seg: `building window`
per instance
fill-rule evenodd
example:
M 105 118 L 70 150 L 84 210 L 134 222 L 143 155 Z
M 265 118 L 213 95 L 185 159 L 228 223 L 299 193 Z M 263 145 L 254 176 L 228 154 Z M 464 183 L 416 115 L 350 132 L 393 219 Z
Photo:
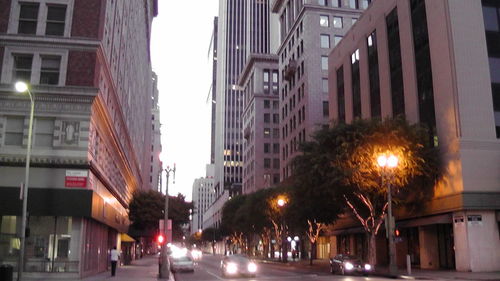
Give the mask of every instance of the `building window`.
M 6 124 L 4 144 L 6 145 L 10 145 L 21 146 L 23 141 L 24 118 L 25 117 L 17 116 L 7 116 L 6 120 Z
M 322 70 L 328 70 L 328 56 L 321 56 L 321 66 Z
M 328 101 L 323 101 L 323 115 L 324 117 L 328 117 L 329 115 L 329 105 Z M 300 136 L 299 139 L 300 141 Z
M 278 109 L 279 107 L 279 102 L 277 101 L 273 101 L 273 109 Z
M 279 84 L 278 75 L 278 70 L 273 70 L 272 73 L 272 87 L 273 95 L 278 95 L 278 82 Z
M 273 160 L 273 168 L 275 169 L 279 169 L 280 167 L 280 160 L 276 158 L 274 159 Z
M 39 8 L 39 3 L 20 3 L 19 22 L 18 29 L 18 33 L 23 34 L 36 34 L 37 27 L 37 23 Z
M 279 143 L 273 143 L 273 152 L 274 154 L 278 154 L 279 152 Z
M 264 93 L 269 93 L 270 74 L 269 69 L 268 71 L 267 69 L 263 71 L 263 85 Z
M 264 128 L 264 136 L 265 138 L 269 138 L 271 133 L 271 132 L 270 128 Z
M 368 73 L 370 89 L 370 101 L 371 117 L 381 117 L 380 89 L 379 74 L 378 60 L 377 39 L 376 33 L 375 31 L 367 37 L 368 61 Z
M 333 19 L 333 27 L 336 28 L 343 28 L 343 19 L 342 17 L 338 17 L 334 16 Z
M 337 95 L 338 115 L 338 120 L 341 122 L 345 122 L 345 103 L 344 84 L 344 80 L 343 67 L 341 66 L 337 71 L 336 75 L 337 81 Z
M 270 100 L 264 100 L 264 108 L 269 109 L 270 107 Z
M 403 84 L 403 79 L 401 55 L 400 41 L 398 19 L 397 9 L 395 7 L 388 15 L 386 18 L 389 59 L 391 87 L 392 112 L 393 116 L 404 115 L 405 111 L 404 91 Z
M 279 122 L 279 114 L 275 113 L 277 114 L 273 114 L 273 122 L 274 124 L 278 124 Z
M 359 9 L 359 5 L 358 0 L 349 0 L 349 4 L 350 8 L 355 9 Z
M 341 4 L 342 0 L 332 0 L 332 6 L 335 7 L 341 7 Z
M 14 61 L 14 66 L 13 81 L 17 81 L 20 80 L 25 81 L 29 83 L 31 78 L 31 71 L 33 60 L 33 55 L 21 54 L 15 54 L 13 55 Z
M 324 93 L 328 93 L 328 79 L 326 78 L 322 78 L 322 90 Z
M 328 0 L 318 0 L 318 4 L 322 6 L 328 6 Z
M 270 123 L 270 114 L 269 113 L 265 113 L 264 116 L 264 123 Z
M 264 143 L 264 153 L 270 153 L 270 143 Z
M 431 138 L 437 135 L 436 128 L 436 124 L 434 100 L 432 74 L 431 59 L 429 45 L 429 41 L 427 25 L 425 1 L 410 1 L 411 11 L 412 30 L 413 36 L 415 60 L 416 76 L 418 93 L 419 118 L 421 123 L 426 124 L 428 127 Z M 429 143 L 433 143 L 433 139 L 429 139 Z
M 46 29 L 45 34 L 50 35 L 63 36 L 65 28 L 66 10 L 66 5 L 47 5 L 47 14 Z
M 269 158 L 264 158 L 264 168 L 271 168 L 271 159 Z
M 330 48 L 330 36 L 327 34 L 321 34 L 321 39 L 320 44 L 321 48 Z
M 343 37 L 339 35 L 335 35 L 334 38 L 334 46 L 338 45 L 342 39 Z
M 329 27 L 329 16 L 327 15 L 320 15 L 320 26 L 325 27 Z
M 361 118 L 361 99 L 360 80 L 359 57 L 359 49 L 357 49 L 351 56 L 351 60 L 352 64 L 351 69 L 352 85 L 353 117 L 356 118 Z
M 273 128 L 273 138 L 274 138 L 278 139 L 279 137 L 279 129 L 277 128 Z
M 44 118 L 36 118 L 35 122 L 34 133 L 35 133 L 34 140 L 34 146 L 39 147 L 52 147 L 53 143 L 54 127 L 54 119 Z
M 42 56 L 41 59 L 40 83 L 41 84 L 43 84 L 58 85 L 59 81 L 60 67 L 61 57 L 59 56 Z

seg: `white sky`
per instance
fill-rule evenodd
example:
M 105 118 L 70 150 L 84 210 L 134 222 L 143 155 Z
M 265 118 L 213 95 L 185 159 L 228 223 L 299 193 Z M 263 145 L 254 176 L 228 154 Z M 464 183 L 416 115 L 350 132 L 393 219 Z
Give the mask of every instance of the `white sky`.
M 158 74 L 158 82 L 163 153 L 161 157 L 165 167 L 176 165 L 175 184 L 172 184 L 172 174 L 170 178 L 169 189 L 169 195 L 177 195 L 179 192 L 187 196 L 187 200 L 191 201 L 192 186 L 195 179 L 206 176 L 205 167 L 210 162 L 211 122 L 211 101 L 207 99 L 212 79 L 212 63 L 207 56 L 213 29 L 213 21 L 218 12 L 218 0 L 175 1 L 167 0 L 158 0 L 159 10 L 158 15 L 153 21 L 151 46 L 153 70 Z M 165 184 L 165 173 L 163 173 L 163 191 Z

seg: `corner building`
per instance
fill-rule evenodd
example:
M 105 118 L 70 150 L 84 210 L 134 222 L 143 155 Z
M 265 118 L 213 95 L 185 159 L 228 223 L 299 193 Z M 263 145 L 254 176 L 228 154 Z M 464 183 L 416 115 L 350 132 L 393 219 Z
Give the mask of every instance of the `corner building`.
M 404 268 L 406 255 L 410 255 L 412 264 L 417 267 L 435 269 L 441 268 L 475 272 L 500 270 L 500 180 L 499 176 L 500 160 L 500 91 L 500 46 L 500 5 L 499 1 L 435 0 L 375 0 L 329 56 L 329 93 L 331 118 L 341 122 L 350 122 L 357 118 L 382 118 L 403 114 L 411 122 L 425 123 L 434 135 L 433 142 L 440 147 L 444 166 L 444 176 L 435 187 L 433 195 L 418 215 L 396 210 L 396 226 L 402 234 L 396 244 L 398 265 Z M 364 236 L 355 219 L 346 218 L 336 223 L 332 233 L 331 255 L 348 251 L 363 257 Z M 382 230 L 377 240 L 377 264 L 387 264 L 386 238 Z
M 28 203 L 28 233 L 25 256 L 25 275 L 43 279 L 53 277 L 68 279 L 88 276 L 108 269 L 109 250 L 114 246 L 120 247 L 121 236 L 128 230 L 128 204 L 135 189 L 150 188 L 151 160 L 151 98 L 153 91 L 153 77 L 151 69 L 149 47 L 152 19 L 157 13 L 157 1 L 53 0 L 26 1 L 7 0 L 0 3 L 0 261 L 16 266 L 19 254 L 19 234 L 21 230 L 21 202 L 19 198 L 19 185 L 24 181 L 30 102 L 28 96 L 14 92 L 14 82 L 21 79 L 30 83 L 35 105 Z

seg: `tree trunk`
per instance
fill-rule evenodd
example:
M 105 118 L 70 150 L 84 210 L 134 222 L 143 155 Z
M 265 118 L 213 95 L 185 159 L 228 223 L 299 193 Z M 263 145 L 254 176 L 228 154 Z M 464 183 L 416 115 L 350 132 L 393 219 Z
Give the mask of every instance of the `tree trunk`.
M 315 254 L 315 248 L 316 248 L 315 246 L 316 242 L 314 242 L 310 241 L 310 247 L 311 245 L 310 254 L 310 261 L 309 265 L 312 266 L 313 264 L 313 257 Z
M 375 232 L 370 232 L 369 235 L 369 248 L 368 263 L 372 265 L 373 269 L 375 268 L 376 260 L 376 235 L 373 233 Z

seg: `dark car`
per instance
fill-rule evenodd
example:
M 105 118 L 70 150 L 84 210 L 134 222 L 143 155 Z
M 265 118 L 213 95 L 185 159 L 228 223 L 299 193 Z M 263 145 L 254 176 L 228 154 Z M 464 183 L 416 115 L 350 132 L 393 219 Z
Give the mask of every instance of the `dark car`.
M 368 263 L 364 263 L 358 258 L 354 256 L 346 254 L 340 254 L 330 259 L 330 271 L 332 274 L 339 273 L 343 275 L 353 273 L 360 273 L 365 275 L 369 274 L 372 270 L 372 266 Z
M 255 277 L 257 272 L 257 264 L 246 256 L 242 255 L 235 254 L 237 255 L 232 255 L 224 257 L 221 262 L 221 270 L 222 276 L 226 277 L 233 276 L 246 276 Z

